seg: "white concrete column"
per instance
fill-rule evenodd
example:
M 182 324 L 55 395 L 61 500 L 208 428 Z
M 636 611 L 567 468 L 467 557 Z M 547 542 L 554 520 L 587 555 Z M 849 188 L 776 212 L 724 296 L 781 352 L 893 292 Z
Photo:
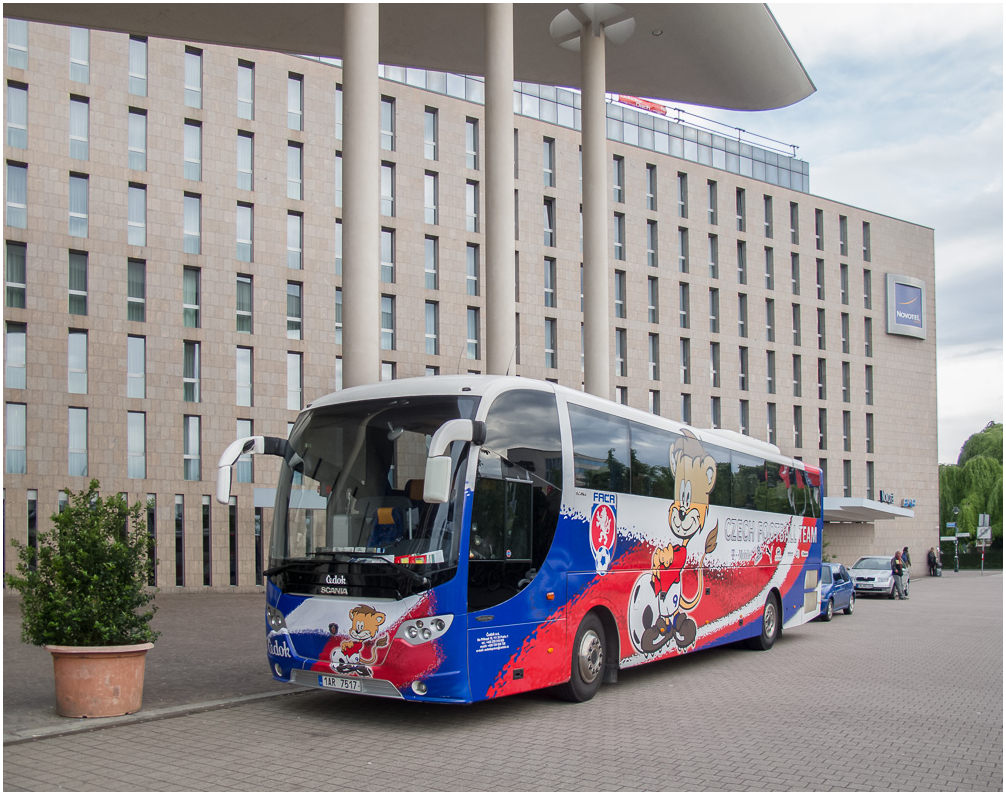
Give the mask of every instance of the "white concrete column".
M 486 173 L 485 185 L 486 299 L 486 372 L 490 374 L 516 373 L 516 330 L 514 215 L 513 80 L 513 7 L 511 3 L 486 3 L 486 101 L 485 105 Z
M 343 384 L 347 387 L 378 382 L 380 378 L 380 296 L 379 273 L 380 206 L 380 168 L 379 135 L 380 92 L 378 79 L 379 7 L 378 3 L 345 3 L 344 8 L 343 96 L 344 100 L 343 158 Z
M 612 373 L 610 362 L 609 276 L 608 269 L 608 231 L 613 221 L 608 212 L 608 201 L 605 89 L 605 38 L 603 25 L 588 22 L 582 25 L 580 40 L 582 96 L 581 101 L 581 129 L 583 184 L 582 200 L 583 210 L 584 324 L 584 391 L 607 399 L 611 398 Z

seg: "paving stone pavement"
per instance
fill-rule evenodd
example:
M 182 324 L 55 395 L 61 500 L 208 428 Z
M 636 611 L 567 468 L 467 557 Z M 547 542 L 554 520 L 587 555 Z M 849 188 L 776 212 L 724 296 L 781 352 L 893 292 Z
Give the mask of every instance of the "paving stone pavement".
M 941 579 L 921 578 L 913 583 L 909 602 L 860 599 L 854 614 L 789 630 L 768 654 L 726 647 L 622 672 L 617 686 L 605 686 L 592 701 L 574 706 L 560 702 L 546 691 L 466 707 L 410 704 L 313 690 L 237 703 L 233 706 L 5 745 L 3 778 L 5 791 L 184 790 L 326 791 L 713 790 L 750 791 L 1002 791 L 1003 780 L 1003 573 L 949 572 Z M 4 666 L 5 692 L 8 677 L 18 675 Z

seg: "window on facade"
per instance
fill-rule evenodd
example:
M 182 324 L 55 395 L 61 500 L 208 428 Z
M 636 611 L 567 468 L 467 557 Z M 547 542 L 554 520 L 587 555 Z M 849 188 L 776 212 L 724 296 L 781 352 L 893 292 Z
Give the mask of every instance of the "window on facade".
M 7 145 L 10 147 L 23 149 L 27 148 L 28 142 L 27 126 L 28 120 L 28 89 L 26 85 L 8 81 L 7 88 Z M 72 113 L 71 115 L 71 136 L 72 134 Z
M 395 151 L 395 98 L 384 96 L 381 98 L 380 111 L 380 143 L 381 149 L 388 151 Z
M 741 338 L 746 338 L 748 335 L 748 314 L 747 310 L 748 306 L 747 300 L 748 296 L 745 294 L 738 294 L 738 333 Z
M 688 218 L 688 191 L 687 174 L 678 171 L 677 179 L 678 187 L 678 218 Z
M 140 109 L 130 108 L 128 116 L 128 168 L 135 170 L 142 171 L 146 170 L 147 132 L 147 119 L 146 112 Z
M 338 278 L 342 276 L 343 260 L 343 232 L 341 219 L 336 219 L 335 223 L 333 252 L 335 263 L 335 274 Z
M 719 279 L 718 235 L 710 234 L 708 237 L 709 263 L 709 275 L 711 279 Z
M 287 120 L 288 128 L 299 131 L 304 129 L 304 94 L 303 83 L 304 79 L 302 75 L 288 72 L 287 88 L 288 99 Z
M 480 343 L 480 324 L 479 309 L 474 307 L 468 307 L 466 319 L 467 338 L 466 345 L 466 357 L 470 360 L 477 360 L 481 358 Z
M 688 229 L 683 227 L 678 227 L 678 250 L 679 272 L 684 273 L 689 273 L 689 256 L 688 233 Z
M 71 80 L 82 83 L 89 83 L 89 29 L 72 27 L 70 31 L 70 51 L 69 74 Z
M 795 353 L 792 358 L 793 380 L 792 378 L 793 388 L 793 397 L 802 397 L 802 357 Z
M 614 247 L 614 259 L 621 261 L 626 260 L 625 217 L 623 213 L 614 213 L 614 235 L 613 239 Z
M 381 309 L 380 319 L 381 323 L 380 346 L 382 350 L 395 350 L 395 297 L 388 295 L 382 295 L 380 303 Z
M 252 333 L 253 308 L 252 277 L 248 275 L 238 274 L 236 278 L 236 331 L 240 333 Z
M 716 288 L 709 288 L 709 310 L 710 332 L 714 333 L 718 333 L 720 329 L 719 326 L 719 290 Z
M 201 401 L 200 394 L 200 384 L 201 364 L 200 360 L 201 346 L 199 342 L 193 341 L 183 341 L 183 401 L 197 403 Z
M 872 272 L 868 269 L 864 269 L 863 274 L 864 306 L 867 310 L 872 309 Z
M 145 337 L 129 335 L 127 339 L 127 397 L 141 399 L 145 398 L 145 364 L 146 360 L 145 343 Z
M 651 267 L 658 267 L 658 232 L 657 221 L 653 220 L 647 220 L 647 265 Z
M 380 236 L 380 281 L 387 283 L 394 283 L 396 278 L 395 265 L 395 229 L 382 228 Z
M 820 300 L 826 300 L 826 282 L 825 263 L 823 259 L 816 259 L 816 278 L 817 298 Z
M 763 198 L 764 220 L 764 234 L 766 238 L 773 238 L 773 201 L 772 197 L 768 195 L 764 195 Z
M 146 187 L 142 185 L 129 184 L 128 188 L 127 243 L 133 246 L 146 246 Z
M 692 424 L 691 407 L 691 394 L 685 393 L 681 393 L 680 412 L 680 421 L 687 424 Z
M 616 318 L 626 318 L 626 275 L 625 271 L 616 270 L 614 276 L 614 305 Z
M 624 157 L 614 154 L 612 163 L 613 167 L 613 200 L 617 203 L 624 202 L 625 190 L 625 170 Z
M 287 339 L 303 339 L 303 284 L 295 282 L 287 282 Z
M 6 285 L 5 306 L 12 308 L 25 308 L 26 304 L 26 244 L 17 242 L 6 241 L 5 279 Z
M 234 466 L 234 476 L 235 482 L 242 483 L 251 483 L 254 481 L 253 464 L 253 457 L 250 453 L 240 456 Z M 240 418 L 236 420 L 236 433 L 235 438 L 246 438 L 253 435 L 253 420 Z
M 793 342 L 793 346 L 799 346 L 802 344 L 801 340 L 802 336 L 801 325 L 801 313 L 799 304 L 792 304 L 792 320 Z
M 744 435 L 750 435 L 750 421 L 749 400 L 739 400 L 739 432 Z
M 648 378 L 652 381 L 660 381 L 659 351 L 659 335 L 651 332 L 648 336 Z
M 183 163 L 184 177 L 189 180 L 200 181 L 202 170 L 201 166 L 202 156 L 202 128 L 200 122 L 189 120 L 185 120 L 184 127 Z
M 766 352 L 766 374 L 767 394 L 776 394 L 776 356 L 775 351 L 770 350 Z
M 68 334 L 67 379 L 67 391 L 72 394 L 87 394 L 88 386 L 88 336 L 86 331 L 71 329 Z
M 8 19 L 7 24 L 7 64 L 14 68 L 27 69 L 28 63 L 28 24 L 26 20 Z
M 774 290 L 774 253 L 772 248 L 766 246 L 765 251 L 765 285 L 767 290 Z
M 817 209 L 815 211 L 815 245 L 817 250 L 824 250 L 824 215 L 823 210 Z
M 646 209 L 650 211 L 657 211 L 657 166 L 652 164 L 646 164 Z
M 479 246 L 475 244 L 468 244 L 466 247 L 466 290 L 468 295 L 477 297 L 480 293 L 480 255 Z
M 342 345 L 342 334 L 343 330 L 342 313 L 343 304 L 342 297 L 342 289 L 337 287 L 335 291 L 335 344 Z
M 130 258 L 127 262 L 127 320 L 139 322 L 145 322 L 145 306 L 146 264 L 144 260 Z
M 817 377 L 818 399 L 823 400 L 827 400 L 827 370 L 826 359 L 818 359 Z
M 88 476 L 88 409 L 71 407 L 68 411 L 68 475 L 72 477 Z
M 800 270 L 799 255 L 795 253 L 791 253 L 791 284 L 792 294 L 796 296 L 800 296 Z
M 287 410 L 300 411 L 303 407 L 303 368 L 302 353 L 287 352 Z
M 428 300 L 425 304 L 425 353 L 428 355 L 439 355 L 439 303 Z
M 741 391 L 747 391 L 749 387 L 749 352 L 747 347 L 741 346 L 739 349 L 739 387 Z
M 424 271 L 425 285 L 426 289 L 438 289 L 439 265 L 438 237 L 426 236 L 424 244 Z
M 865 401 L 866 405 L 873 405 L 874 400 L 873 377 L 873 369 L 872 365 L 865 365 Z
M 381 167 L 381 181 L 380 190 L 381 214 L 385 216 L 394 217 L 395 213 L 395 164 L 387 162 L 382 162 Z
M 870 224 L 867 222 L 863 222 L 862 227 L 863 255 L 863 260 L 868 262 L 871 261 L 871 245 Z
M 686 385 L 691 383 L 690 346 L 690 339 L 682 337 L 679 341 L 679 356 L 680 360 L 679 375 L 680 383 Z
M 301 145 L 297 143 L 288 142 L 287 151 L 287 198 L 298 200 L 303 199 L 303 150 Z
M 627 376 L 627 331 L 623 328 L 615 328 L 615 355 L 616 359 L 615 374 L 622 377 Z
M 722 427 L 721 397 L 717 396 L 713 396 L 711 399 L 711 424 L 713 428 L 718 428 Z
M 253 205 L 239 201 L 236 207 L 236 260 L 243 262 L 251 262 L 253 258 Z
M 185 253 L 194 254 L 201 254 L 201 195 L 185 193 L 183 199 L 183 249 Z
M 183 271 L 183 326 L 189 328 L 199 328 L 201 324 L 201 284 L 200 273 L 199 269 L 185 267 Z
M 433 225 L 438 224 L 438 173 L 427 171 L 424 176 L 424 219 L 425 223 Z
M 766 299 L 765 305 L 766 309 L 766 340 L 769 342 L 775 342 L 775 310 L 774 312 L 775 303 L 774 299 Z
M 544 307 L 555 308 L 557 304 L 556 297 L 556 280 L 557 276 L 556 269 L 556 262 L 555 258 L 546 257 L 544 260 Z
M 78 175 L 70 174 L 69 179 L 69 235 L 86 238 L 88 234 L 89 181 L 87 175 Z
M 466 168 L 477 170 L 479 167 L 479 135 L 478 131 L 479 123 L 477 119 L 471 118 L 466 118 L 465 129 L 465 142 Z M 516 160 L 517 149 L 515 145 L 514 155 Z
M 303 217 L 301 213 L 287 212 L 287 268 L 298 269 L 303 269 Z
M 69 153 L 71 158 L 82 160 L 87 160 L 89 156 L 89 103 L 87 98 L 70 96 L 69 134 Z
M 850 317 L 848 313 L 841 313 L 841 334 L 842 352 L 846 354 L 850 353 L 850 340 L 849 336 L 850 332 Z
M 86 316 L 88 312 L 88 256 L 86 252 L 80 252 L 70 251 L 68 258 L 68 277 L 69 314 Z
M 188 481 L 198 481 L 201 477 L 201 469 L 200 446 L 201 442 L 200 425 L 201 417 L 193 415 L 184 415 L 183 420 L 183 480 Z
M 25 474 L 27 470 L 26 442 L 27 432 L 26 404 L 20 403 L 6 403 L 5 463 L 5 472 L 9 474 Z
M 253 403 L 253 349 L 248 347 L 236 347 L 236 405 L 240 407 L 250 407 Z
M 847 452 L 851 452 L 851 412 L 847 411 L 843 411 L 843 450 Z
M 720 347 L 720 343 L 714 342 L 710 344 L 710 386 L 718 389 L 721 385 L 721 369 L 720 364 L 721 360 Z
M 819 449 L 827 449 L 827 410 L 821 407 L 818 411 L 819 436 L 818 445 Z
M 238 188 L 244 190 L 253 190 L 253 133 L 239 131 L 237 137 L 236 183 Z
M 196 108 L 202 108 L 202 50 L 186 46 L 184 62 L 184 101 L 186 106 Z
M 23 229 L 27 227 L 27 165 L 8 162 L 6 173 L 6 225 Z
M 825 311 L 822 307 L 817 310 L 817 329 L 818 347 L 821 351 L 826 349 L 826 322 Z
M 424 113 L 424 158 L 435 161 L 438 159 L 438 111 L 436 108 L 426 107 Z
M 476 233 L 479 231 L 479 182 L 469 180 L 466 182 L 465 191 L 466 223 L 466 231 Z
M 647 279 L 648 313 L 648 321 L 655 324 L 659 322 L 659 282 L 657 278 L 652 276 Z
M 795 245 L 799 245 L 799 205 L 794 202 L 790 202 L 790 222 L 791 244 Z
M 554 369 L 558 367 L 557 358 L 557 320 L 553 318 L 546 318 L 544 331 L 545 343 L 544 349 L 545 357 L 545 367 L 549 369 Z
M 776 444 L 776 403 L 767 403 L 767 441 L 771 444 Z
M 842 362 L 842 398 L 843 402 L 851 402 L 851 364 L 848 362 Z
M 545 187 L 555 187 L 555 142 L 553 138 L 544 137 L 543 140 L 542 153 L 543 175 L 543 183 Z
M 874 413 L 867 413 L 865 416 L 866 434 L 865 439 L 866 451 L 869 455 L 874 453 Z
M 147 49 L 148 45 L 146 37 L 130 36 L 129 43 L 129 52 L 128 75 L 129 93 L 138 96 L 147 96 Z
M 708 222 L 714 225 L 718 223 L 718 197 L 717 182 L 712 180 L 707 180 L 708 206 Z
M 737 241 L 737 255 L 738 283 L 741 285 L 747 285 L 746 245 L 745 241 Z
M 793 431 L 794 429 L 793 443 L 795 448 L 802 448 L 802 406 L 793 406 Z
M 736 188 L 736 225 L 737 231 L 746 232 L 746 197 L 744 188 Z
M 127 412 L 127 477 L 141 479 L 146 477 L 145 413 L 139 412 Z
M 7 322 L 5 331 L 6 355 L 4 387 L 10 389 L 26 389 L 26 363 L 27 329 L 26 324 L 20 323 Z
M 840 215 L 839 218 L 839 240 L 840 256 L 848 256 L 848 217 Z
M 239 118 L 250 120 L 254 118 L 255 67 L 253 63 L 239 59 L 238 63 L 237 86 L 237 114 Z
M 688 283 L 679 283 L 679 328 L 690 328 L 689 288 Z
M 864 343 L 865 355 L 868 357 L 872 357 L 873 348 L 872 343 L 873 336 L 872 333 L 872 318 L 868 317 L 864 319 Z

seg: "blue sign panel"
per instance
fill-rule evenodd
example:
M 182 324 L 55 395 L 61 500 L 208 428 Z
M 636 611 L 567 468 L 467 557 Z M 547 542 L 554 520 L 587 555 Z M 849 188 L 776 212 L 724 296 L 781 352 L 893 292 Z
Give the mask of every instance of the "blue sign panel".
M 887 274 L 887 330 L 888 334 L 926 339 L 927 334 L 926 313 L 926 295 L 924 282 L 916 278 Z
M 916 286 L 902 283 L 895 283 L 895 312 L 896 320 L 899 325 L 908 325 L 919 329 L 923 328 L 922 313 L 922 289 Z

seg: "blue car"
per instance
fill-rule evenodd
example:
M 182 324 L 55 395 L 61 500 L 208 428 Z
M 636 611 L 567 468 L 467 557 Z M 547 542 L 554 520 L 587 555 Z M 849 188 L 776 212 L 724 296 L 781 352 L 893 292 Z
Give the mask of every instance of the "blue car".
M 821 605 L 820 618 L 824 621 L 830 621 L 837 610 L 844 610 L 847 615 L 852 615 L 855 608 L 856 595 L 853 581 L 843 564 L 836 563 L 823 563 L 821 573 Z

